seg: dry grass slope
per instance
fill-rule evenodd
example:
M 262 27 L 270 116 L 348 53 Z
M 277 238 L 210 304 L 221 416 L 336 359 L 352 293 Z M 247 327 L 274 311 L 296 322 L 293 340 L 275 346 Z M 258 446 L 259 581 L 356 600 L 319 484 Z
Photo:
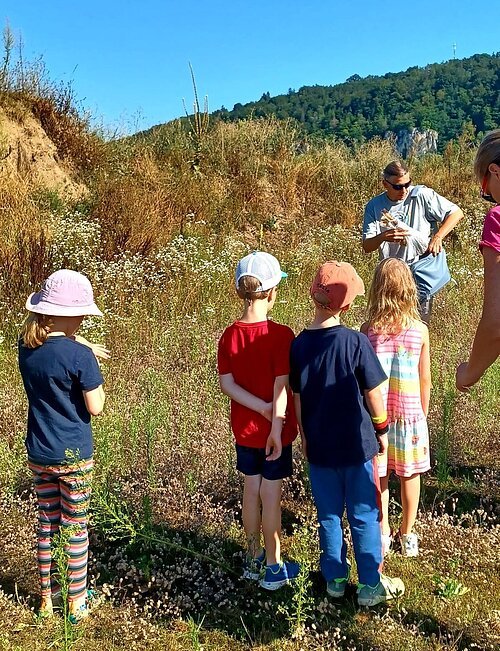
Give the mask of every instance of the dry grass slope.
M 307 289 L 317 264 L 334 257 L 351 261 L 369 285 L 375 259 L 360 252 L 360 222 L 363 205 L 378 189 L 378 172 L 393 155 L 389 143 L 374 141 L 352 150 L 336 142 L 312 144 L 304 154 L 296 148 L 301 137 L 295 125 L 270 119 L 218 125 L 196 143 L 180 123 L 167 126 L 152 140 L 100 141 L 81 124 L 83 139 L 55 143 L 80 166 L 73 150 L 96 142 L 96 158 L 82 166 L 89 194 L 73 202 L 29 179 L 0 169 L 0 313 L 0 481 L 2 488 L 0 558 L 0 650 L 69 649 L 229 649 L 410 649 L 435 650 L 494 649 L 500 644 L 500 562 L 498 367 L 492 369 L 470 397 L 454 393 L 453 370 L 469 346 L 481 307 L 481 263 L 476 246 L 484 210 L 471 177 L 473 145 L 465 136 L 442 155 L 412 162 L 412 176 L 460 203 L 468 219 L 447 246 L 454 280 L 438 297 L 431 334 L 434 385 L 430 421 L 434 467 L 425 480 L 419 524 L 422 554 L 417 561 L 391 555 L 386 572 L 403 576 L 408 592 L 389 609 L 357 610 L 352 585 L 343 604 L 327 600 L 319 573 L 314 515 L 300 451 L 296 450 L 295 477 L 287 482 L 284 498 L 284 547 L 287 554 L 311 564 L 311 575 L 299 587 L 268 595 L 239 578 L 243 541 L 240 498 L 241 480 L 235 471 L 227 402 L 219 392 L 215 366 L 216 343 L 222 329 L 240 313 L 231 280 L 236 259 L 256 246 L 276 253 L 290 277 L 280 290 L 273 317 L 299 331 L 312 315 Z M 36 621 L 35 506 L 23 446 L 26 405 L 16 365 L 16 338 L 26 296 L 50 272 L 65 265 L 90 276 L 105 319 L 85 322 L 84 333 L 107 344 L 114 357 L 104 368 L 108 398 L 105 414 L 95 420 L 96 460 L 91 569 L 92 579 L 108 600 L 84 625 L 68 634 L 59 616 L 48 622 Z M 48 131 L 69 137 L 71 129 L 53 106 L 38 105 L 55 122 Z M 360 299 L 346 317 L 347 324 L 357 328 L 364 319 L 365 299 Z M 392 505 L 394 524 L 398 522 L 400 507 L 396 499 Z

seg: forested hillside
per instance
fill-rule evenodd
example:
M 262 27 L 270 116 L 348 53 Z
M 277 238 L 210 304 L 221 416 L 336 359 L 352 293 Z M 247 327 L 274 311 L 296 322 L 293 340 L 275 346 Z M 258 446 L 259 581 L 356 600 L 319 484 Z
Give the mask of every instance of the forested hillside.
M 441 153 L 412 160 L 412 177 L 459 204 L 466 217 L 446 243 L 452 280 L 437 296 L 430 331 L 432 398 L 428 418 L 432 467 L 422 478 L 421 502 L 416 527 L 423 551 L 418 559 L 406 558 L 395 549 L 383 563 L 388 576 L 401 577 L 407 588 L 390 605 L 360 609 L 356 594 L 357 572 L 351 544 L 348 553 L 354 569 L 342 599 L 332 599 L 321 576 L 317 526 L 306 463 L 299 440 L 293 446 L 293 476 L 283 481 L 283 553 L 303 568 L 295 583 L 271 592 L 243 576 L 247 545 L 242 512 L 242 476 L 237 472 L 228 398 L 220 391 L 216 345 L 225 328 L 242 314 L 234 286 L 236 262 L 255 248 L 274 253 L 288 274 L 275 299 L 272 317 L 298 333 L 310 323 L 315 310 L 308 289 L 320 264 L 334 257 L 351 263 L 369 288 L 378 256 L 362 252 L 361 223 L 365 203 L 380 190 L 379 172 L 395 154 L 391 142 L 377 138 L 353 147 L 339 140 L 311 137 L 299 156 L 296 149 L 304 134 L 298 122 L 273 117 L 225 122 L 198 110 L 192 118 L 166 124 L 144 137 L 104 139 L 79 112 L 70 87 L 45 82 L 44 69 L 7 59 L 0 68 L 0 504 L 0 651 L 320 651 L 400 651 L 492 651 L 500 648 L 500 441 L 498 435 L 500 367 L 495 364 L 469 394 L 455 392 L 456 365 L 467 357 L 481 313 L 483 294 L 482 257 L 477 249 L 487 205 L 472 174 L 476 148 L 467 136 L 458 139 Z M 18 342 L 26 299 L 50 273 L 62 268 L 78 270 L 90 278 L 103 319 L 86 318 L 78 333 L 111 351 L 102 363 L 106 395 L 105 411 L 92 422 L 96 462 L 92 480 L 88 581 L 94 596 L 91 615 L 75 627 L 68 618 L 70 550 L 66 546 L 73 527 L 51 531 L 52 576 L 61 584 L 60 600 L 36 615 L 41 604 L 35 535 L 38 507 L 25 449 L 27 402 L 18 364 Z M 366 318 L 367 297 L 359 296 L 342 318 L 346 326 L 358 329 Z M 391 481 L 390 526 L 396 532 L 402 520 L 398 484 Z M 64 454 L 78 459 L 79 449 Z
M 360 141 L 376 136 L 383 136 L 388 130 L 395 131 L 414 128 L 437 130 L 440 147 L 461 133 L 467 123 L 471 123 L 478 134 L 500 126 L 500 52 L 492 55 L 481 54 L 465 59 L 430 65 L 423 68 L 413 67 L 403 72 L 361 78 L 355 74 L 344 83 L 333 86 L 304 86 L 297 91 L 290 89 L 288 94 L 271 97 L 269 93 L 264 93 L 259 101 L 235 105 L 231 112 L 223 108 L 212 115 L 217 119 L 232 120 L 273 115 L 279 118 L 293 118 L 303 125 L 306 133 L 324 136 L 334 136 L 349 141 Z

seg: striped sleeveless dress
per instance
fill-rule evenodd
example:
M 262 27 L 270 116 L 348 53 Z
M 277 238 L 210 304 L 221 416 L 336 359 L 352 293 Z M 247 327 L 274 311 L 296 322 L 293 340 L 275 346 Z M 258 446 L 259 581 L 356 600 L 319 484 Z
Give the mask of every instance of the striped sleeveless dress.
M 385 476 L 393 469 L 398 476 L 409 477 L 417 473 L 422 473 L 430 469 L 429 438 L 426 418 L 421 405 L 419 374 L 418 366 L 423 342 L 421 330 L 417 327 L 411 327 L 395 335 L 376 333 L 370 328 L 367 335 L 385 372 L 389 379 L 381 387 L 387 409 L 389 425 L 388 439 L 389 443 L 387 455 L 379 455 L 379 476 Z

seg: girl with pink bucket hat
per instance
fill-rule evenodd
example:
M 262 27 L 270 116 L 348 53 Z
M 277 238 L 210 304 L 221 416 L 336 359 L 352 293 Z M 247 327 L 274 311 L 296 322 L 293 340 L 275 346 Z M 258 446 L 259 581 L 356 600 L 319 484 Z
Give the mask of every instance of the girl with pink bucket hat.
M 51 616 L 56 599 L 60 599 L 61 589 L 52 548 L 55 534 L 67 534 L 66 552 L 68 559 L 68 607 L 70 622 L 76 623 L 89 614 L 89 599 L 94 596 L 87 588 L 88 537 L 87 530 L 87 512 L 90 498 L 93 463 L 93 443 L 90 419 L 102 411 L 104 404 L 103 378 L 96 357 L 110 358 L 105 346 L 92 344 L 75 334 L 86 315 L 103 315 L 94 302 L 92 286 L 85 276 L 75 271 L 62 269 L 48 277 L 39 292 L 31 294 L 26 303 L 29 313 L 23 326 L 19 342 L 19 366 L 28 401 L 28 418 L 26 444 L 29 467 L 33 473 L 38 506 L 38 562 L 41 590 L 41 616 Z

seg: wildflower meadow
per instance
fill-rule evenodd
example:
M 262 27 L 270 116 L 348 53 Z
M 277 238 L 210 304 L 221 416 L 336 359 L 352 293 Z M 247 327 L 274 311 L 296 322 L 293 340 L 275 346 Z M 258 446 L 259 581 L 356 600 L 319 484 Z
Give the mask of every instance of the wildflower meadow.
M 318 536 L 305 463 L 298 444 L 294 448 L 294 476 L 285 482 L 283 504 L 283 547 L 286 555 L 302 563 L 303 571 L 297 583 L 270 594 L 240 577 L 245 544 L 241 518 L 241 477 L 236 470 L 227 398 L 220 393 L 216 367 L 216 344 L 224 328 L 241 314 L 233 278 L 236 260 L 256 248 L 275 254 L 289 276 L 280 286 L 272 317 L 299 332 L 313 315 L 308 289 L 317 266 L 330 258 L 351 262 L 369 287 L 377 256 L 361 252 L 362 207 L 379 189 L 379 172 L 394 155 L 391 143 L 376 140 L 351 148 L 335 141 L 313 143 L 304 154 L 297 151 L 298 127 L 269 119 L 202 127 L 194 136 L 186 124 L 175 123 L 150 136 L 98 141 L 77 134 L 78 161 L 87 145 L 93 154 L 75 173 L 88 190 L 71 199 L 16 175 L 0 174 L 1 221 L 0 226 L 0 512 L 0 651 L 56 649 L 218 650 L 381 649 L 449 650 L 496 649 L 500 643 L 500 485 L 499 368 L 497 363 L 468 395 L 455 392 L 454 371 L 469 349 L 482 304 L 482 261 L 477 245 L 486 208 L 471 175 L 475 143 L 468 136 L 451 143 L 443 154 L 409 161 L 413 176 L 462 206 L 466 219 L 445 243 L 453 280 L 436 298 L 431 329 L 432 390 L 430 419 L 432 470 L 425 476 L 417 526 L 422 554 L 416 559 L 390 554 L 385 563 L 387 573 L 404 579 L 407 593 L 389 606 L 359 610 L 355 596 L 355 572 L 342 603 L 328 599 L 319 570 Z M 64 266 L 88 275 L 105 318 L 86 318 L 81 334 L 110 348 L 112 358 L 102 364 L 107 398 L 104 413 L 93 421 L 96 460 L 90 535 L 90 582 L 105 599 L 86 622 L 71 628 L 61 613 L 46 621 L 37 620 L 36 517 L 34 495 L 24 449 L 27 407 L 17 366 L 16 346 L 26 298 L 50 272 Z M 345 316 L 345 324 L 357 329 L 365 319 L 366 298 L 360 297 Z M 396 527 L 402 506 L 394 498 L 389 508 Z M 71 152 L 71 128 L 66 128 L 65 147 Z

